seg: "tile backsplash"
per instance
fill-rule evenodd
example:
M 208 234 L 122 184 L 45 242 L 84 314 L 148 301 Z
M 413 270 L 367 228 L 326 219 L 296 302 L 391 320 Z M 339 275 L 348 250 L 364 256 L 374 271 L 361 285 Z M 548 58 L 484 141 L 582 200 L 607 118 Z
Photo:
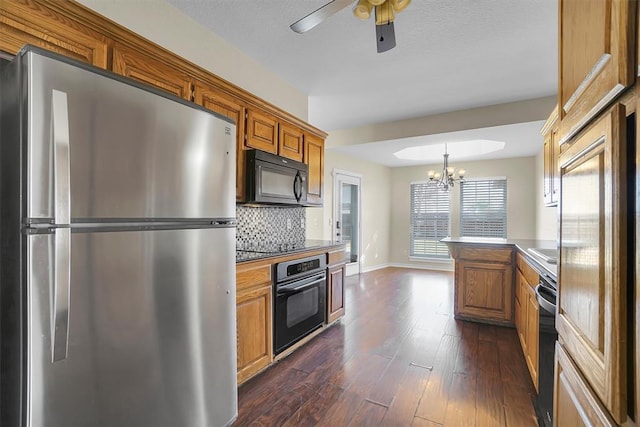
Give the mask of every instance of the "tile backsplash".
M 306 216 L 304 207 L 271 207 L 267 206 L 253 207 L 237 205 L 236 214 L 238 222 L 236 248 L 244 248 L 261 244 L 299 244 L 305 242 L 305 228 Z

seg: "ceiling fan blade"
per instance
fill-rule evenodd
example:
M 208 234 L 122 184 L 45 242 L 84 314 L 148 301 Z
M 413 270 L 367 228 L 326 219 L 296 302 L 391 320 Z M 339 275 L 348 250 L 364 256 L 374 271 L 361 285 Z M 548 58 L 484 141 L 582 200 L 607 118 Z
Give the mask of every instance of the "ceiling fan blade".
M 395 47 L 396 45 L 394 26 L 394 22 L 388 22 L 390 23 L 380 25 L 376 25 L 376 36 L 377 52 L 380 53 L 387 51 Z
M 333 0 L 289 26 L 292 30 L 298 33 L 304 33 L 313 28 L 329 17 L 343 9 L 353 2 L 355 0 Z

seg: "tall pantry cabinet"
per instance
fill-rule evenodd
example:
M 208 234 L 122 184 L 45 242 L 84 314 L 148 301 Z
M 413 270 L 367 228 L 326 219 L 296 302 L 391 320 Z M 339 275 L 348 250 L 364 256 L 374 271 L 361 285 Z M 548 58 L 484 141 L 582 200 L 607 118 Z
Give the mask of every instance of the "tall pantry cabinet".
M 631 425 L 638 420 L 638 338 L 640 331 L 637 320 L 638 287 L 637 220 L 636 128 L 637 70 L 637 0 L 559 0 L 559 45 L 558 128 L 556 139 L 559 143 L 558 173 L 560 177 L 559 218 L 559 284 L 556 321 L 557 330 L 554 407 L 554 418 L 556 426 L 605 425 Z

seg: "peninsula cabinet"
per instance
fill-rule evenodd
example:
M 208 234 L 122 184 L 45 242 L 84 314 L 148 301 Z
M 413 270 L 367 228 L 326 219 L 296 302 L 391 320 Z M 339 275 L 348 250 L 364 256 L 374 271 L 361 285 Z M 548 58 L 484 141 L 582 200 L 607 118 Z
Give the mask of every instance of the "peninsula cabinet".
M 194 102 L 208 109 L 234 120 L 236 125 L 236 201 L 244 201 L 245 197 L 245 149 L 244 145 L 245 125 L 245 106 L 239 101 L 219 90 L 199 82 L 195 82 L 195 95 Z
M 272 327 L 272 288 L 271 263 L 260 263 L 258 264 L 238 265 L 236 275 L 236 307 L 237 329 L 237 380 L 239 385 L 258 372 L 270 365 L 273 360 Z
M 559 0 L 559 90 L 558 97 L 560 109 L 560 143 L 564 143 L 600 112 L 619 94 L 627 87 L 633 84 L 636 72 L 635 49 L 635 28 L 636 2 L 628 0 Z
M 451 254 L 455 261 L 454 313 L 456 318 L 496 324 L 513 325 L 513 247 L 486 246 L 467 244 L 448 243 Z
M 627 419 L 627 381 L 631 380 L 627 366 L 627 208 L 626 204 L 627 184 L 626 168 L 627 144 L 625 108 L 622 104 L 615 104 L 567 144 L 560 157 L 560 168 L 562 191 L 560 201 L 560 258 L 556 326 L 561 346 L 595 395 L 616 422 L 621 423 Z M 562 370 L 563 366 L 557 365 L 557 369 Z M 566 410 L 562 405 L 558 411 Z

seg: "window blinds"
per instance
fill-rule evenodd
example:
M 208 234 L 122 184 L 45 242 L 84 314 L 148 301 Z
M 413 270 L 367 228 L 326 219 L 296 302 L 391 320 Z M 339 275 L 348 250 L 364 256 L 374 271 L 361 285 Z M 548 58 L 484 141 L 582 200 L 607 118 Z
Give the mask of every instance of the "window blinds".
M 460 229 L 461 236 L 480 237 L 497 237 L 506 238 L 506 210 L 507 182 L 505 177 L 496 179 L 474 180 L 465 181 L 461 184 Z
M 410 256 L 430 258 L 450 258 L 447 245 L 438 241 L 449 235 L 450 227 L 450 193 L 429 186 L 425 183 L 411 183 Z

